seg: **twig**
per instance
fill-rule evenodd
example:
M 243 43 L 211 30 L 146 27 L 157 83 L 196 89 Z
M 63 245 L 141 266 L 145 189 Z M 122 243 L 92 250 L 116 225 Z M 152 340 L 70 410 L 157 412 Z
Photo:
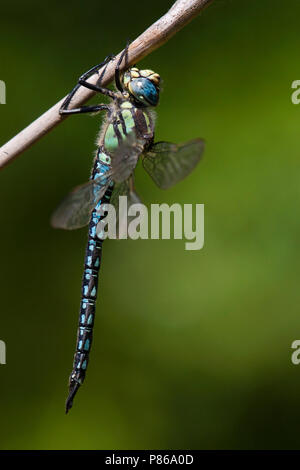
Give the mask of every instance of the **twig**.
M 213 0 L 177 0 L 167 13 L 151 26 L 134 41 L 130 44 L 126 64 L 127 67 L 137 62 L 169 40 L 178 31 L 202 11 Z M 41 138 L 59 123 L 63 121 L 66 117 L 62 117 L 59 113 L 59 109 L 65 98 L 64 98 L 56 104 L 0 148 L 0 167 L 3 167 Z M 72 101 L 72 107 L 77 107 L 92 97 L 96 93 L 83 87 L 81 87 Z M 108 64 L 102 83 L 104 87 L 114 79 L 114 69 L 120 53 L 113 61 Z M 98 78 L 98 73 L 89 78 L 89 82 L 95 84 Z

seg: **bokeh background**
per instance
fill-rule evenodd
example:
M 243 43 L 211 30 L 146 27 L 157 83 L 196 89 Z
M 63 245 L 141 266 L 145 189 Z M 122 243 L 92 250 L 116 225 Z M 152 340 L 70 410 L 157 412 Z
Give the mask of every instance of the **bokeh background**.
M 300 78 L 299 1 L 291 0 L 285 6 L 280 0 L 222 1 L 216 1 L 169 42 L 138 64 L 159 71 L 165 83 L 158 111 L 156 139 L 180 142 L 203 136 L 207 143 L 204 159 L 192 175 L 169 191 L 160 191 L 140 167 L 137 171 L 137 188 L 146 203 L 205 203 L 205 247 L 199 252 L 184 250 L 184 240 L 109 241 L 105 243 L 93 347 L 86 382 L 79 392 L 69 416 L 63 414 L 75 343 L 86 230 L 74 232 L 55 231 L 49 226 L 49 217 L 59 201 L 72 187 L 88 179 L 100 117 L 72 117 L 1 171 L 0 294 L 0 338 L 7 343 L 7 365 L 0 365 L 0 449 L 226 449 L 299 448 L 300 393 L 300 367 L 291 363 L 291 343 L 300 337 L 300 225 L 299 214 L 300 188 L 300 106 L 291 104 L 291 82 Z M 127 38 L 133 39 L 170 7 L 171 1 L 152 0 L 146 8 L 137 0 L 129 2 L 53 1 L 48 5 L 35 0 L 2 3 L 0 23 L 0 78 L 7 83 L 7 105 L 0 105 L 1 143 L 5 142 L 68 92 L 80 74 L 109 54 L 123 49 Z

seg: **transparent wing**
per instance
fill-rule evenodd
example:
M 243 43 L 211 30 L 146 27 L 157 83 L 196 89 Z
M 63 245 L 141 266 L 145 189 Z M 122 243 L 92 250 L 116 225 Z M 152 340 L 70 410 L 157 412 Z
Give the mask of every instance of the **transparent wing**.
M 153 145 L 143 157 L 143 165 L 145 169 L 159 187 L 163 189 L 167 189 L 186 177 L 195 167 L 201 158 L 204 148 L 204 141 L 201 139 L 195 139 L 181 145 L 165 142 L 159 142 Z
M 119 191 L 126 191 L 126 181 L 134 171 L 139 156 L 142 152 L 143 148 L 142 141 L 127 138 L 129 139 L 115 151 L 112 157 L 111 166 L 111 170 L 107 171 L 97 179 L 88 182 L 76 188 L 70 193 L 65 198 L 53 214 L 51 218 L 51 225 L 55 228 L 59 228 L 71 230 L 80 228 L 88 224 L 91 212 L 104 194 L 111 181 L 119 183 Z
M 128 211 L 131 205 L 141 203 L 141 201 L 134 188 L 133 177 L 131 177 L 125 181 L 121 183 L 116 183 L 112 194 L 111 201 L 115 208 L 116 212 L 116 232 L 117 238 L 123 238 L 128 232 L 128 226 L 130 222 L 134 217 L 128 216 Z M 126 207 L 123 203 L 120 207 L 120 196 L 126 196 Z
M 91 212 L 104 194 L 111 181 L 111 178 L 108 172 L 96 179 L 77 187 L 71 192 L 70 192 L 54 212 L 51 218 L 51 225 L 55 228 L 59 228 L 71 230 L 82 227 L 88 224 L 89 222 Z
M 121 183 L 115 183 L 110 202 L 115 207 L 117 214 L 119 210 L 119 197 L 122 196 L 127 196 L 127 198 L 130 191 L 130 183 L 129 178 Z
M 136 166 L 139 157 L 143 151 L 143 142 L 137 139 L 132 136 L 128 136 L 126 140 L 119 147 L 113 154 L 111 162 L 112 170 L 113 174 L 113 178 L 115 182 L 119 183 L 123 182 L 128 179 L 134 170 Z

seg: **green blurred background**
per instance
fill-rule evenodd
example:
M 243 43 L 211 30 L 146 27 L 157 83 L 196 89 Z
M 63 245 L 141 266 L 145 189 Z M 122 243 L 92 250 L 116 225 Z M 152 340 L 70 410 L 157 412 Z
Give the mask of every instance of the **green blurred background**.
M 7 343 L 7 365 L 0 365 L 0 449 L 134 449 L 299 448 L 300 392 L 300 368 L 291 363 L 291 341 L 300 338 L 299 242 L 300 238 L 299 206 L 300 194 L 299 134 L 300 106 L 291 104 L 291 81 L 300 79 L 299 40 L 300 1 L 257 0 L 248 2 L 216 1 L 169 42 L 138 64 L 159 72 L 165 82 L 158 111 L 156 139 L 180 142 L 203 136 L 207 143 L 204 160 L 190 177 L 167 192 L 158 190 L 140 166 L 137 171 L 137 188 L 146 203 L 205 203 L 205 245 L 202 251 L 185 251 L 183 240 L 105 242 L 93 348 L 86 382 L 79 392 L 70 415 L 64 416 L 64 406 L 75 343 L 86 230 L 74 232 L 54 231 L 48 223 L 52 211 L 67 191 L 88 179 L 99 119 L 86 116 L 70 118 L 1 172 L 0 294 L 1 304 L 0 338 Z M 121 51 L 127 38 L 133 39 L 171 7 L 172 1 L 130 2 L 69 1 L 47 4 L 32 0 L 1 4 L 0 78 L 7 84 L 7 105 L 0 105 L 1 143 L 5 142 L 72 89 L 78 76 L 111 52 Z

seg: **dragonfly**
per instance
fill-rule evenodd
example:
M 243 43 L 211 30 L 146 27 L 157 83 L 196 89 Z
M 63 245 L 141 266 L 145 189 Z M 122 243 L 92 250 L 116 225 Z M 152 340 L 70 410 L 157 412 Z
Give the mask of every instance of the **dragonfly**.
M 88 225 L 88 238 L 85 256 L 77 338 L 72 370 L 69 380 L 69 392 L 66 403 L 66 414 L 71 409 L 75 395 L 85 379 L 92 344 L 99 273 L 102 262 L 102 248 L 104 237 L 97 230 L 106 213 L 100 210 L 106 204 L 112 204 L 117 210 L 119 196 L 127 196 L 127 207 L 139 201 L 133 182 L 134 171 L 140 158 L 144 168 L 159 188 L 166 189 L 177 183 L 189 174 L 196 166 L 201 158 L 204 148 L 204 139 L 197 138 L 181 145 L 165 142 L 154 142 L 155 119 L 154 108 L 158 105 L 160 92 L 160 76 L 152 70 L 139 69 L 135 66 L 127 67 L 124 71 L 120 71 L 123 60 L 127 58 L 128 44 L 120 56 L 114 71 L 115 89 L 103 88 L 101 84 L 107 65 L 114 57 L 109 55 L 102 63 L 95 66 L 82 75 L 62 105 L 59 113 L 63 115 L 106 112 L 106 119 L 102 124 L 97 142 L 97 149 L 89 181 L 70 192 L 54 212 L 50 221 L 54 228 L 72 230 Z M 110 104 L 99 104 L 74 108 L 69 107 L 75 93 L 82 86 L 93 90 L 111 99 Z M 99 77 L 96 85 L 89 83 L 88 78 L 97 72 Z

